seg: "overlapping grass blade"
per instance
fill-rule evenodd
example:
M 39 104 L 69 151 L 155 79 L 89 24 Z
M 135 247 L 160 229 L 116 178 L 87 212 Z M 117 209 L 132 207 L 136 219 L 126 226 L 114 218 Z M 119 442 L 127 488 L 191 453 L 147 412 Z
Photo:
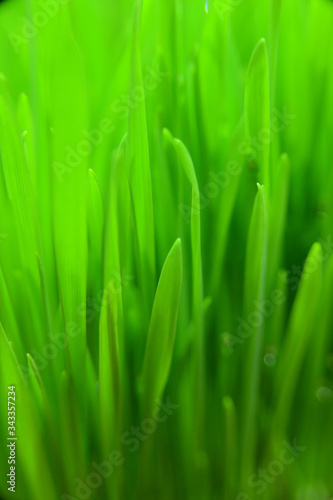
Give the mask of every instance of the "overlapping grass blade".
M 302 276 L 294 303 L 292 309 L 288 323 L 283 354 L 281 357 L 278 375 L 276 379 L 278 382 L 275 388 L 277 404 L 274 422 L 275 429 L 278 436 L 283 435 L 287 430 L 286 426 L 293 399 L 299 378 L 300 369 L 308 346 L 310 338 L 314 331 L 322 289 L 322 249 L 320 244 L 316 243 L 311 248 L 304 266 Z
M 182 279 L 182 250 L 180 238 L 178 239 L 171 249 L 166 259 L 162 269 L 154 301 L 149 328 L 141 379 L 143 391 L 143 415 L 151 415 L 156 399 L 161 397 L 168 379 L 171 363 L 177 323 L 178 310 Z
M 255 310 L 255 303 L 263 301 L 265 297 L 267 268 L 267 248 L 268 230 L 266 196 L 264 187 L 258 184 L 258 191 L 253 210 L 247 244 L 245 269 L 244 298 L 244 312 L 248 318 Z M 255 424 L 258 410 L 260 377 L 260 358 L 262 350 L 264 325 L 262 321 L 256 321 L 257 326 L 252 329 L 250 337 L 247 341 L 244 377 L 244 399 L 242 437 L 242 445 L 243 449 L 242 456 L 243 461 L 242 472 L 244 485 L 255 461 L 255 448 L 257 428 Z
M 84 385 L 82 381 L 83 368 L 85 363 L 86 333 L 85 315 L 78 314 L 78 307 L 82 311 L 86 302 L 87 270 L 87 214 L 86 185 L 87 165 L 86 154 L 81 154 L 78 146 L 84 138 L 84 132 L 87 126 L 87 109 L 84 72 L 80 53 L 73 36 L 67 5 L 63 7 L 57 18 L 57 48 L 55 52 L 52 85 L 51 121 L 53 129 L 53 160 L 50 166 L 52 174 L 54 247 L 55 251 L 59 289 L 63 317 L 64 329 L 69 325 L 75 324 L 79 333 L 71 339 L 68 345 L 70 356 L 70 370 L 74 377 L 75 384 L 80 401 L 84 406 Z M 74 120 L 68 121 L 67 116 L 69 109 Z
M 151 180 L 149 150 L 146 117 L 145 103 L 144 99 L 140 99 L 138 105 L 130 110 L 128 121 L 128 174 L 138 244 L 137 266 L 140 271 L 140 281 L 146 303 L 147 310 L 151 305 L 155 280 L 155 257 L 154 224 Z M 132 55 L 130 89 L 137 88 L 144 94 L 138 36 L 141 8 L 140 2 L 137 2 L 134 23 Z
M 2 401 L 7 401 L 8 397 L 8 386 L 15 386 L 16 400 L 20 399 L 21 408 L 24 408 L 24 412 L 17 412 L 16 423 L 16 436 L 19 436 L 19 440 L 20 446 L 16 446 L 17 459 L 21 465 L 20 469 L 22 474 L 20 483 L 17 487 L 17 492 L 23 497 L 28 495 L 37 500 L 42 500 L 47 495 L 50 500 L 56 500 L 57 496 L 54 486 L 52 475 L 47 458 L 47 452 L 45 444 L 42 439 L 41 434 L 42 424 L 38 418 L 35 406 L 36 402 L 30 397 L 24 380 L 24 375 L 21 370 L 19 364 L 0 322 L 0 349 L 2 360 L 0 367 L 1 392 L 1 396 Z M 4 436 L 8 437 L 7 427 L 8 417 L 7 412 L 1 412 L 1 424 L 2 433 L 7 432 Z M 2 468 L 7 469 L 8 452 L 6 448 L 6 457 L 1 452 Z M 40 458 L 40 463 L 36 460 L 31 460 L 31 449 Z M 7 496 L 7 487 L 3 497 Z M 32 428 L 38 432 L 30 432 Z M 3 487 L 3 482 L 1 485 L 1 491 Z
M 284 238 L 289 194 L 289 187 L 290 165 L 289 159 L 287 155 L 283 154 L 272 177 L 272 185 L 271 208 L 269 216 L 270 224 L 270 228 L 268 246 L 268 258 L 269 262 L 268 269 L 268 276 L 267 280 L 268 284 L 268 289 L 270 289 L 276 276 L 280 264 Z

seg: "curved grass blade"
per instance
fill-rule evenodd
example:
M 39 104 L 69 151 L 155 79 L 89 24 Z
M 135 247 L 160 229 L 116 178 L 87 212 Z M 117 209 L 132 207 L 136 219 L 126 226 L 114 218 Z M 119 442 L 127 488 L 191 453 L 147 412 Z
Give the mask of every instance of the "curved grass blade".
M 300 283 L 290 316 L 287 328 L 285 344 L 280 360 L 278 372 L 276 376 L 277 385 L 275 389 L 277 404 L 274 423 L 273 422 L 275 433 L 279 437 L 285 432 L 293 398 L 299 378 L 301 365 L 309 343 L 311 335 L 314 331 L 321 296 L 322 286 L 322 249 L 320 243 L 315 243 L 311 248 L 304 266 Z
M 201 241 L 200 206 L 200 196 L 198 184 L 192 160 L 188 151 L 182 142 L 178 139 L 174 139 L 174 144 L 180 163 L 183 168 L 192 188 L 191 228 L 192 262 L 192 286 L 193 292 L 192 301 L 192 311 L 194 328 L 197 333 L 198 343 L 198 347 L 202 348 L 203 322 L 203 297 L 202 274 Z
M 192 189 L 191 226 L 192 280 L 192 321 L 194 334 L 192 344 L 193 348 L 192 373 L 192 401 L 193 407 L 192 411 L 195 413 L 194 424 L 194 438 L 192 443 L 195 454 L 200 454 L 204 448 L 203 435 L 204 435 L 205 393 L 204 389 L 205 385 L 205 353 L 204 332 L 203 309 L 203 292 L 202 269 L 201 240 L 200 194 L 194 167 L 190 154 L 182 142 L 178 139 L 174 139 L 174 145 L 181 165 L 191 185 Z M 200 478 L 202 478 L 201 474 L 205 470 L 200 468 Z
M 145 416 L 150 415 L 154 407 L 155 400 L 161 396 L 167 382 L 169 374 L 173 352 L 173 347 L 175 338 L 179 303 L 182 279 L 182 253 L 181 240 L 177 239 L 166 259 L 162 269 L 153 305 L 144 359 L 142 374 L 143 400 L 143 413 Z

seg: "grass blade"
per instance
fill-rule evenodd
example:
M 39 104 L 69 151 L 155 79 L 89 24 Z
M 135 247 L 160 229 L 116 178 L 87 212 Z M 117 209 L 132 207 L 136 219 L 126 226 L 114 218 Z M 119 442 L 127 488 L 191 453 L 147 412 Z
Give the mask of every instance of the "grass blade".
M 168 379 L 171 363 L 176 330 L 178 309 L 182 279 L 182 250 L 180 238 L 178 239 L 171 249 L 165 261 L 160 277 L 154 301 L 151 317 L 142 372 L 143 402 L 143 415 L 150 415 L 157 398 L 161 397 Z

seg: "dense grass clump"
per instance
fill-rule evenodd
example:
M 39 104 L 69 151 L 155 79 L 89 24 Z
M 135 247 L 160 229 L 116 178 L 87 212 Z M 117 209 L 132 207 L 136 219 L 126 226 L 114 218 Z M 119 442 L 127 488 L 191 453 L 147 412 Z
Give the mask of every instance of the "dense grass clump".
M 332 311 L 333 273 L 333 141 L 333 60 L 331 56 L 333 4 L 325 0 L 97 0 L 8 0 L 0 4 L 0 436 L 0 498 L 26 500 L 173 500 L 294 500 L 328 500 L 333 497 L 332 463 L 333 373 Z M 9 454 L 8 386 L 15 386 L 15 494 L 8 490 Z

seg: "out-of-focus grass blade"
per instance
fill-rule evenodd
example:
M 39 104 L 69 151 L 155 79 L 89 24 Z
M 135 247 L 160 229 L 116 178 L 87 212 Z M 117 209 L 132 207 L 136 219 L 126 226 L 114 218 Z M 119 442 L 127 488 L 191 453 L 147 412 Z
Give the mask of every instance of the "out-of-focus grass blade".
M 228 171 L 223 170 L 223 176 L 221 170 L 214 172 L 216 181 L 220 189 L 220 193 L 218 203 L 218 213 L 215 224 L 216 241 L 213 247 L 213 253 L 212 258 L 213 260 L 210 286 L 212 295 L 216 295 L 219 293 L 223 267 L 225 259 L 224 258 L 228 240 L 228 234 L 235 205 L 237 194 L 239 191 L 239 185 L 242 174 L 244 160 L 239 153 L 239 145 L 244 138 L 244 123 L 242 119 L 232 139 L 231 147 L 226 157 L 226 170 Z M 229 171 L 233 172 L 232 176 Z
M 98 180 L 93 170 L 89 168 L 88 175 L 88 245 L 89 255 L 88 259 L 89 265 L 89 287 L 95 294 L 101 289 L 102 281 L 103 244 L 104 226 L 104 212 L 101 192 Z
M 127 136 L 125 135 L 119 146 L 115 159 L 111 167 L 109 191 L 109 204 L 107 213 L 104 260 L 104 285 L 106 286 L 117 277 L 121 277 L 122 269 L 124 265 L 126 272 L 130 272 L 128 263 L 132 259 L 129 250 L 132 246 L 131 241 L 130 201 L 131 202 L 126 170 L 126 150 Z M 120 344 L 122 347 L 123 331 L 123 291 L 121 282 L 121 289 L 118 295 L 118 327 L 120 338 Z
M 79 477 L 84 473 L 85 467 L 85 437 L 83 433 L 82 422 L 78 409 L 75 396 L 74 384 L 66 372 L 62 372 L 60 376 L 60 427 L 62 446 L 62 452 L 66 457 L 66 466 L 65 473 L 67 481 L 67 492 L 75 491 L 75 477 Z
M 247 244 L 245 269 L 244 300 L 244 311 L 247 316 L 255 310 L 254 302 L 263 300 L 265 296 L 266 285 L 267 251 L 268 228 L 267 217 L 266 197 L 264 187 L 258 184 L 258 191 L 255 201 L 251 221 Z M 246 340 L 247 344 L 244 374 L 244 402 L 242 447 L 242 457 L 244 461 L 242 470 L 243 484 L 245 484 L 248 477 L 252 470 L 255 456 L 255 447 L 257 430 L 256 421 L 259 393 L 260 369 L 260 357 L 262 349 L 263 335 L 263 325 L 261 321 L 255 329 L 254 327 L 250 338 Z
M 194 473 L 197 474 L 196 480 L 193 484 L 194 491 L 199 486 L 202 495 L 207 494 L 206 469 L 207 462 L 201 459 L 205 452 L 204 433 L 205 411 L 205 348 L 203 312 L 203 287 L 202 270 L 201 237 L 200 196 L 199 188 L 193 163 L 190 155 L 184 144 L 179 139 L 174 139 L 174 145 L 181 165 L 191 185 L 192 191 L 191 226 L 192 288 L 192 323 L 194 334 L 192 343 L 191 378 L 191 410 L 195 415 L 192 421 L 193 429 L 192 442 L 191 442 L 194 465 Z
M 35 141 L 33 118 L 31 113 L 30 104 L 28 98 L 25 94 L 21 94 L 19 98 L 17 114 L 18 116 L 18 123 L 20 127 L 20 132 L 25 134 L 23 145 L 27 164 L 29 165 L 29 169 L 34 196 L 36 198 L 37 190 L 37 177 L 36 164 L 35 151 L 34 147 Z
M 319 304 L 320 310 L 319 314 L 317 335 L 311 338 L 311 345 L 310 349 L 312 362 L 311 376 L 309 373 L 309 378 L 316 382 L 323 375 L 325 367 L 324 361 L 326 352 L 329 352 L 329 345 L 331 337 L 331 328 L 333 316 L 331 304 L 331 299 L 333 292 L 333 259 L 331 255 L 328 261 L 327 260 L 328 255 L 323 253 L 323 260 L 326 261 L 323 268 L 323 291 L 322 295 L 323 299 Z
M 271 95 L 272 104 L 274 105 L 275 97 L 276 73 L 277 58 L 279 37 L 280 16 L 281 12 L 282 0 L 270 0 L 271 21 L 270 36 L 271 36 L 270 43 L 270 58 L 272 67 L 270 83 Z
M 283 154 L 280 159 L 279 163 L 272 177 L 271 209 L 269 215 L 270 227 L 268 245 L 268 276 L 267 281 L 269 290 L 273 283 L 276 278 L 276 274 L 280 265 L 281 254 L 285 231 L 286 216 L 288 205 L 290 165 L 289 159 L 287 155 Z
M 15 351 L 18 355 L 21 362 L 24 358 L 24 345 L 21 337 L 19 331 L 15 314 L 10 297 L 8 291 L 7 285 L 0 265 L 0 311 L 2 320 L 4 327 L 8 333 L 9 340 L 13 343 L 15 347 Z
M 35 252 L 39 250 L 39 232 L 35 206 L 31 182 L 28 169 L 24 159 L 23 150 L 17 136 L 17 132 L 14 123 L 7 106 L 2 96 L 0 96 L 0 143 L 1 159 L 6 185 L 7 193 L 13 207 L 18 226 L 18 231 L 21 257 L 23 262 L 37 283 L 38 283 L 38 272 Z
M 145 296 L 147 311 L 151 305 L 155 283 L 155 256 L 154 225 L 151 178 L 148 139 L 146 117 L 144 90 L 139 49 L 139 21 L 141 13 L 141 2 L 137 2 L 136 7 L 136 16 L 134 22 L 134 27 L 130 89 L 136 88 L 141 90 L 143 97 L 139 102 L 137 106 L 130 109 L 128 123 L 128 175 L 131 192 L 138 243 L 138 264 L 140 271 L 140 277 L 142 292 Z
M 177 323 L 178 310 L 182 279 L 182 250 L 180 238 L 178 239 L 171 249 L 166 259 L 162 269 L 154 301 L 151 317 L 142 373 L 143 399 L 143 415 L 151 415 L 154 406 L 156 398 L 161 397 L 168 379 L 172 357 Z
M 280 358 L 275 390 L 277 404 L 274 423 L 274 428 L 278 436 L 285 432 L 286 426 L 298 380 L 303 359 L 309 343 L 310 337 L 314 332 L 315 323 L 321 298 L 322 284 L 322 249 L 320 243 L 315 243 L 312 247 L 305 263 L 300 283 L 290 316 L 287 329 L 284 348 Z
M 235 406 L 233 401 L 229 396 L 225 396 L 222 401 L 222 405 L 224 421 L 224 436 L 225 448 L 224 452 L 225 466 L 225 470 L 229 470 L 225 475 L 226 484 L 225 491 L 229 498 L 231 498 L 233 494 L 235 486 L 235 480 L 238 476 L 234 473 L 237 469 L 237 423 Z
M 99 377 L 101 418 L 101 423 L 104 451 L 106 452 L 119 444 L 115 441 L 119 427 L 121 408 L 120 375 L 119 340 L 118 331 L 117 292 L 111 282 L 104 292 L 102 309 L 100 319 Z
M 37 400 L 40 410 L 43 410 L 43 394 L 45 393 L 45 389 L 36 363 L 29 353 L 27 355 L 29 373 L 29 377 L 33 392 L 36 400 Z
M 102 256 L 103 233 L 104 223 L 104 212 L 101 192 L 98 180 L 93 170 L 89 168 L 88 175 L 88 193 L 89 233 L 89 244 L 92 252 L 101 258 Z
M 178 139 L 174 139 L 174 144 L 180 163 L 183 168 L 192 188 L 191 228 L 192 275 L 192 315 L 193 327 L 195 332 L 194 341 L 195 346 L 196 368 L 199 378 L 198 382 L 199 392 L 202 395 L 200 391 L 200 386 L 202 390 L 204 371 L 204 350 L 203 327 L 203 294 L 202 271 L 201 242 L 200 202 L 200 193 L 194 167 L 190 154 L 182 142 Z
M 269 75 L 268 58 L 265 39 L 261 39 L 253 51 L 249 64 L 246 80 L 245 95 L 245 120 L 246 138 L 248 142 L 249 153 L 255 161 L 259 170 L 259 183 L 264 184 L 268 198 L 270 190 L 270 175 L 269 171 L 270 151 L 270 104 Z M 259 148 L 254 144 L 261 143 Z
M 86 330 L 85 315 L 78 315 L 78 308 L 83 309 L 86 301 L 87 263 L 87 207 L 86 192 L 87 162 L 86 149 L 82 155 L 78 146 L 85 139 L 84 132 L 87 127 L 87 100 L 84 70 L 80 52 L 73 36 L 69 10 L 69 6 L 63 6 L 55 19 L 58 25 L 55 34 L 57 41 L 52 70 L 52 99 L 50 96 L 50 119 L 53 130 L 53 159 L 51 168 L 52 176 L 53 224 L 54 232 L 54 243 L 60 298 L 65 329 L 69 323 L 75 323 L 80 332 L 68 343 L 71 367 L 77 394 L 83 407 L 86 403 L 85 396 L 84 371 L 86 340 Z M 66 117 L 71 112 L 71 121 Z
M 178 139 L 174 139 L 174 144 L 180 163 L 183 168 L 192 188 L 191 230 L 192 260 L 192 287 L 193 291 L 192 300 L 192 311 L 194 328 L 197 333 L 198 348 L 202 346 L 203 324 L 203 297 L 202 274 L 201 243 L 200 205 L 200 196 L 198 184 L 192 160 L 188 151 L 182 142 Z
M 56 500 L 57 496 L 47 458 L 47 450 L 42 435 L 43 428 L 37 414 L 35 407 L 35 401 L 28 396 L 28 391 L 23 379 L 23 375 L 11 346 L 0 323 L 0 381 L 1 379 L 0 389 L 1 399 L 7 402 L 8 394 L 8 386 L 15 386 L 15 391 L 16 395 L 15 399 L 16 405 L 20 404 L 20 411 L 17 406 L 16 425 L 16 436 L 20 445 L 16 447 L 17 457 L 17 461 L 20 465 L 20 471 L 22 475 L 22 482 L 17 482 L 17 494 L 23 498 L 29 496 L 38 500 L 45 499 L 45 495 L 52 500 Z M 1 412 L 1 433 L 3 438 L 8 437 L 8 416 L 6 412 Z M 32 460 L 31 450 L 39 460 Z M 7 461 L 6 464 L 1 464 L 5 470 L 8 466 Z
M 250 313 L 253 308 L 252 302 L 258 298 L 262 298 L 265 293 L 267 254 L 267 232 L 268 228 L 267 219 L 267 213 L 266 194 L 264 186 L 258 185 L 258 192 L 255 199 L 248 238 L 246 255 L 245 274 L 245 312 Z

